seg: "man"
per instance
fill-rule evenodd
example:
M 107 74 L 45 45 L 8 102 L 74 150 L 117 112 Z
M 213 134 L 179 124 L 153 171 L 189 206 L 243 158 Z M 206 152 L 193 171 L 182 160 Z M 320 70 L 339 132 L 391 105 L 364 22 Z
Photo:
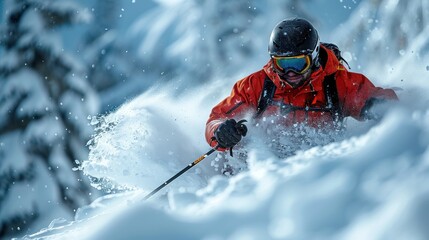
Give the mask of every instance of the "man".
M 394 90 L 376 87 L 362 74 L 350 72 L 343 66 L 341 57 L 335 45 L 321 44 L 316 29 L 309 22 L 304 19 L 295 18 L 282 21 L 276 25 L 271 34 L 268 49 L 270 60 L 262 69 L 238 81 L 234 86 L 230 95 L 213 108 L 206 125 L 206 139 L 211 146 L 221 150 L 231 149 L 246 135 L 247 129 L 243 122 L 236 122 L 251 113 L 254 119 L 263 119 L 270 116 L 275 116 L 277 123 L 286 126 L 302 123 L 315 128 L 333 128 L 341 124 L 344 117 L 352 117 L 358 120 L 362 120 L 374 118 L 372 111 L 375 105 L 390 100 L 398 100 Z

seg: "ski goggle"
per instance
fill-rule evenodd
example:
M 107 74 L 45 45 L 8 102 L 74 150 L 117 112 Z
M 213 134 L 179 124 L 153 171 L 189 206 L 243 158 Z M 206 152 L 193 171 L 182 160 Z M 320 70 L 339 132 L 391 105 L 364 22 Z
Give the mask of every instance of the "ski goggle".
M 275 67 L 280 71 L 284 73 L 289 72 L 287 71 L 292 71 L 298 74 L 304 74 L 311 66 L 311 57 L 308 55 L 297 55 L 299 56 L 284 57 L 280 57 L 274 56 L 272 57 Z

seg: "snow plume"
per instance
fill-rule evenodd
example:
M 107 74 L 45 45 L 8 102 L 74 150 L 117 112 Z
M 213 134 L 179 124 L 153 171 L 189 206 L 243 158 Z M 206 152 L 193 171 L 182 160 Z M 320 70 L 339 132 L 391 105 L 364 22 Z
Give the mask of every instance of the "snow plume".
M 90 151 L 88 159 L 79 168 L 92 178 L 94 187 L 109 193 L 132 189 L 152 190 L 187 165 L 209 150 L 204 135 L 205 123 L 213 106 L 229 93 L 229 88 L 222 85 L 222 81 L 217 81 L 209 91 L 205 86 L 182 93 L 178 96 L 174 96 L 175 84 L 154 88 L 122 106 L 110 114 L 91 117 L 91 124 L 96 127 L 94 135 L 88 143 Z M 254 127 L 252 119 L 248 118 L 249 135 L 234 148 L 234 156 L 230 156 L 228 152 L 219 152 L 214 154 L 206 160 L 207 164 L 198 165 L 187 175 L 171 184 L 171 189 L 184 188 L 189 187 L 193 189 L 207 185 L 207 180 L 215 174 L 233 175 L 247 169 L 247 159 L 250 148 L 258 148 L 273 152 L 276 157 L 283 158 L 293 155 L 299 150 L 306 150 L 315 146 L 325 145 L 331 142 L 340 140 L 344 137 L 344 133 L 320 131 L 302 124 L 298 124 L 288 129 L 280 125 L 273 128 L 270 119 L 266 119 Z
M 55 222 L 48 228 L 26 238 L 67 239 L 188 239 L 428 239 L 429 190 L 425 187 L 429 180 L 429 110 L 414 110 L 400 106 L 390 111 L 382 121 L 360 129 L 351 122 L 347 131 L 348 137 L 343 140 L 299 151 L 293 156 L 281 158 L 269 150 L 267 146 L 249 147 L 247 154 L 248 169 L 228 178 L 219 174 L 215 175 L 209 159 L 202 162 L 194 169 L 177 179 L 168 189 L 168 194 L 159 193 L 147 201 L 140 201 L 146 194 L 192 160 L 188 159 L 207 147 L 197 143 L 200 139 L 188 136 L 198 133 L 202 136 L 203 126 L 201 119 L 192 107 L 199 109 L 203 107 L 199 102 L 182 99 L 170 100 L 169 94 L 150 94 L 155 97 L 138 98 L 124 105 L 114 113 L 104 117 L 104 121 L 113 123 L 95 136 L 92 143 L 90 158 L 83 166 L 86 174 L 109 178 L 123 185 L 132 186 L 136 190 L 106 196 L 79 210 L 74 222 L 61 223 Z M 204 94 L 196 94 L 195 100 L 201 100 Z
M 381 83 L 392 86 L 406 88 L 418 86 L 425 82 L 420 80 L 428 77 L 428 63 L 429 57 L 428 52 L 429 40 L 429 5 L 427 1 L 423 0 L 380 0 L 378 1 L 363 1 L 353 13 L 347 22 L 338 27 L 336 31 L 332 34 L 333 38 L 339 44 L 347 59 L 354 69 L 366 69 L 366 74 L 369 78 Z M 411 62 L 416 67 L 410 67 Z M 379 74 L 384 72 L 387 74 Z
M 91 122 L 96 128 L 95 134 L 88 144 L 90 149 L 89 159 L 81 167 L 85 173 L 95 178 L 93 182 L 97 188 L 102 189 L 108 192 L 124 189 L 143 189 L 147 191 L 153 189 L 162 183 L 161 178 L 165 180 L 199 157 L 198 153 L 203 154 L 208 147 L 203 136 L 206 121 L 200 121 L 208 116 L 210 107 L 200 105 L 206 104 L 204 91 L 194 91 L 183 94 L 177 98 L 172 98 L 174 88 L 165 87 L 160 90 L 153 90 L 145 93 L 130 102 L 126 103 L 116 111 L 106 116 L 93 116 Z M 172 188 L 179 186 L 198 188 L 207 184 L 207 179 L 212 176 L 211 169 L 204 168 L 196 166 L 188 175 L 172 183 Z

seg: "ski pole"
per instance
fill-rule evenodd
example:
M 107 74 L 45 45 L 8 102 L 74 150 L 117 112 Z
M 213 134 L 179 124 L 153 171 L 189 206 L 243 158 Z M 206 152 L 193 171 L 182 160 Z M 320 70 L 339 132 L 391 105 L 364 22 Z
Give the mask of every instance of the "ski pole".
M 193 162 L 189 164 L 179 172 L 175 175 L 166 181 L 147 195 L 143 198 L 143 200 L 147 200 L 148 199 L 159 191 L 178 177 L 180 176 L 188 170 L 203 160 L 208 156 L 217 150 L 220 146 L 218 144 L 217 146 L 211 149 L 206 153 L 201 156 Z M 247 132 L 247 128 L 243 123 L 248 121 L 244 120 L 240 120 L 240 121 L 236 123 L 236 128 L 239 134 L 243 136 L 245 136 Z M 232 147 L 230 148 L 231 152 L 231 157 L 232 155 Z
M 179 172 L 175 175 L 166 181 L 143 198 L 143 200 L 147 200 L 148 199 L 153 195 L 159 191 L 174 180 L 181 175 L 194 166 L 203 160 L 208 156 L 214 152 L 215 152 L 218 147 L 217 145 L 215 148 L 213 148 L 206 153 L 201 156 L 193 162 L 189 164 Z

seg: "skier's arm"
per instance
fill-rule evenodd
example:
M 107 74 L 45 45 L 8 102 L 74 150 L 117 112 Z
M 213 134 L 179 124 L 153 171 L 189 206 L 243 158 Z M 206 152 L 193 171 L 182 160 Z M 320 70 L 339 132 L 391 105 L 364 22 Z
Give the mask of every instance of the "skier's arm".
M 246 113 L 254 109 L 252 106 L 252 97 L 249 95 L 252 94 L 252 88 L 247 78 L 237 81 L 232 90 L 230 95 L 214 107 L 212 110 L 206 125 L 205 137 L 210 146 L 215 147 L 218 143 L 215 137 L 215 132 L 219 126 L 229 119 L 241 120 L 245 117 Z M 226 150 L 224 149 L 218 149 L 221 150 Z
M 386 89 L 375 86 L 368 78 L 361 74 L 350 72 L 342 72 L 341 74 L 345 74 L 348 76 L 340 78 L 344 80 L 338 82 L 338 93 L 343 105 L 342 108 L 345 116 L 351 116 L 358 120 L 363 120 L 377 118 L 381 116 L 386 110 L 381 111 L 380 106 L 392 101 L 398 100 L 396 93 L 391 89 Z

